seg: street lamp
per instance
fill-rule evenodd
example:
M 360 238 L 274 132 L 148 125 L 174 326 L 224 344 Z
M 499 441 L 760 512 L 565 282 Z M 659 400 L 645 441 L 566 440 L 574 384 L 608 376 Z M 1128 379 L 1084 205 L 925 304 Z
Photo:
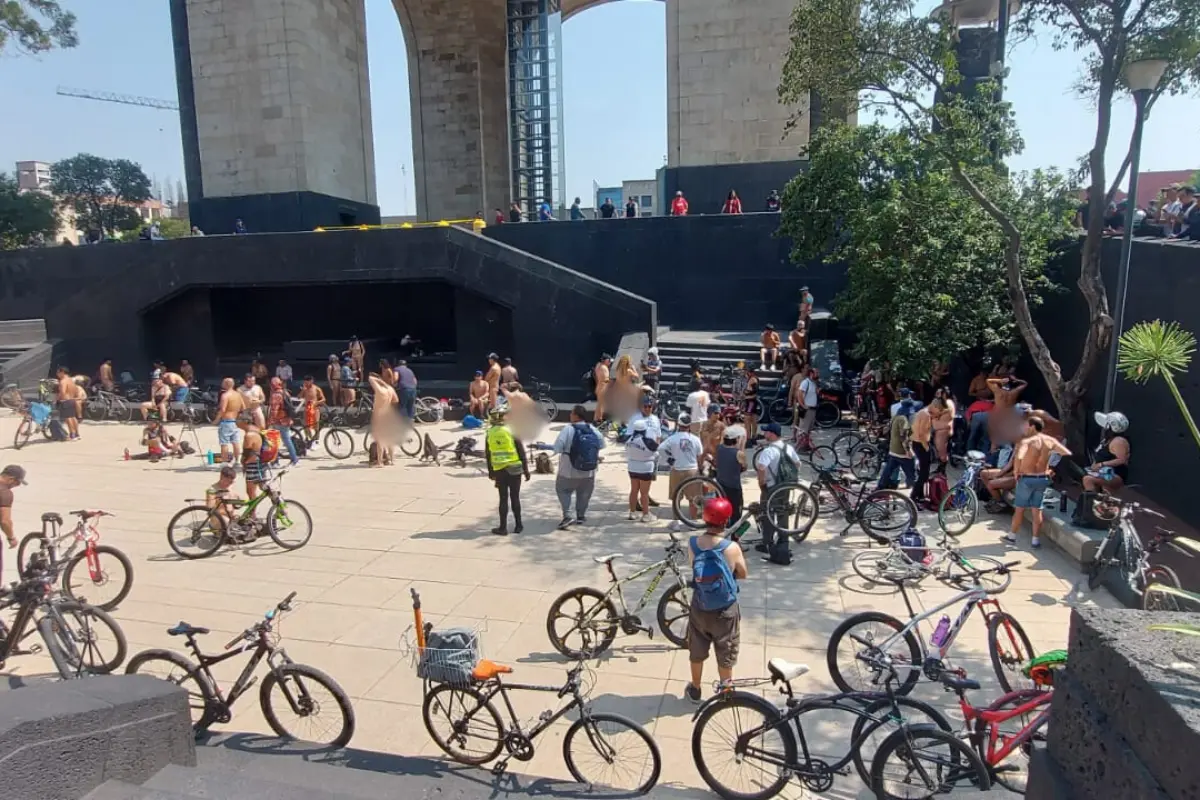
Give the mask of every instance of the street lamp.
M 1124 327 L 1124 317 L 1129 279 L 1133 231 L 1135 223 L 1142 137 L 1148 101 L 1158 85 L 1168 65 L 1167 60 L 1151 58 L 1130 62 L 1125 66 L 1124 76 L 1135 102 L 1135 122 L 1130 151 L 1130 175 L 1119 264 L 1117 298 L 1111 340 L 1104 399 L 1104 411 L 1111 411 L 1115 393 L 1119 339 Z

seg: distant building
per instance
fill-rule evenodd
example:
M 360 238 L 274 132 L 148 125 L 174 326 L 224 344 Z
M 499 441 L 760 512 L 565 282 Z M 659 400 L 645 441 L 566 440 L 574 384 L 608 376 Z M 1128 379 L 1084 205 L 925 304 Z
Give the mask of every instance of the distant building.
M 16 166 L 18 189 L 24 191 L 38 191 L 49 192 L 49 187 L 51 180 L 51 165 L 45 162 L 35 161 L 17 161 Z
M 138 215 L 144 223 L 149 224 L 162 219 L 174 217 L 171 207 L 153 198 L 151 198 L 137 205 L 135 209 Z
M 636 201 L 639 206 L 639 216 L 644 217 L 654 216 L 659 212 L 656 207 L 657 187 L 657 182 L 654 178 L 646 180 L 625 180 L 622 185 L 623 199 L 620 204 L 623 213 L 624 206 L 631 198 Z

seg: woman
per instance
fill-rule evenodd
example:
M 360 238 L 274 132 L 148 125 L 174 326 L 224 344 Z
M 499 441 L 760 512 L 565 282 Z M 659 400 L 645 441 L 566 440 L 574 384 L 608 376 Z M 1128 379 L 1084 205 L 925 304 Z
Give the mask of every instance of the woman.
M 639 511 L 641 522 L 650 522 L 654 519 L 649 510 L 649 491 L 657 472 L 656 453 L 659 444 L 646 434 L 648 425 L 644 419 L 638 419 L 633 422 L 630 437 L 626 444 L 627 468 L 630 480 L 628 520 L 637 520 Z
M 1129 425 L 1128 419 L 1122 412 L 1114 411 L 1106 414 L 1098 412 L 1093 416 L 1102 429 L 1101 440 L 1094 452 L 1093 462 L 1082 480 L 1085 491 L 1116 493 L 1125 485 L 1128 479 L 1128 464 L 1131 453 L 1130 443 L 1125 434 Z
M 640 377 L 628 354 L 620 355 L 615 367 L 613 380 L 608 389 L 611 398 L 607 404 L 616 414 L 619 420 L 625 420 L 629 418 L 637 406 L 637 399 L 640 391 L 637 385 Z
M 930 406 L 930 415 L 933 421 L 933 440 L 939 463 L 936 471 L 944 473 L 946 469 L 949 457 L 949 444 L 952 434 L 956 409 L 954 401 L 950 398 L 948 390 L 943 386 L 935 390 L 934 398 Z
M 730 190 L 722 210 L 723 214 L 742 214 L 742 208 L 740 200 L 737 195 L 736 191 Z

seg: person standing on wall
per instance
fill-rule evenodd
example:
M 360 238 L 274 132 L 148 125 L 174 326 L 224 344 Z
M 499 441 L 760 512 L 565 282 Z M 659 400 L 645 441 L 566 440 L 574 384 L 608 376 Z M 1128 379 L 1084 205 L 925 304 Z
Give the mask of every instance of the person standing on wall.
M 504 409 L 493 409 L 489 416 L 490 425 L 485 438 L 485 459 L 487 463 L 489 478 L 493 480 L 499 495 L 499 525 L 491 530 L 494 535 L 508 536 L 508 515 L 511 507 L 515 525 L 512 533 L 523 533 L 520 499 L 522 474 L 527 482 L 530 476 L 525 448 L 504 423 Z
M 687 215 L 689 208 L 688 203 L 684 196 L 682 191 L 677 191 L 671 203 L 670 210 L 671 216 L 679 217 Z
M 639 207 L 635 198 L 631 196 L 628 199 L 625 205 L 625 218 L 637 218 L 639 215 Z
M 722 209 L 722 214 L 732 214 L 739 215 L 743 213 L 740 199 L 735 190 L 730 189 Z
M 585 525 L 587 511 L 595 486 L 595 476 L 599 461 L 598 453 L 604 446 L 604 440 L 595 427 L 586 423 L 586 408 L 581 404 L 573 407 L 570 416 L 570 423 L 561 430 L 553 446 L 553 451 L 560 455 L 555 486 L 555 491 L 561 507 L 563 516 L 557 528 L 565 531 L 571 524 Z M 573 494 L 575 499 L 575 513 L 573 518 L 570 509 Z
M 569 211 L 571 221 L 578 221 L 584 219 L 584 215 L 580 207 L 581 201 L 579 197 L 576 197 Z

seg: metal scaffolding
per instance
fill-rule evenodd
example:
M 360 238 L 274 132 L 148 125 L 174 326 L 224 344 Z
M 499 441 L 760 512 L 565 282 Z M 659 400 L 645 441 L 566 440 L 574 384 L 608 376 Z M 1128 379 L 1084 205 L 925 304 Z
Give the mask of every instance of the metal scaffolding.
M 563 207 L 565 197 L 564 140 L 562 120 L 561 47 L 562 49 L 560 0 L 507 0 L 507 61 L 510 156 L 512 198 L 526 214 L 535 217 L 539 206 L 547 202 L 552 209 Z

